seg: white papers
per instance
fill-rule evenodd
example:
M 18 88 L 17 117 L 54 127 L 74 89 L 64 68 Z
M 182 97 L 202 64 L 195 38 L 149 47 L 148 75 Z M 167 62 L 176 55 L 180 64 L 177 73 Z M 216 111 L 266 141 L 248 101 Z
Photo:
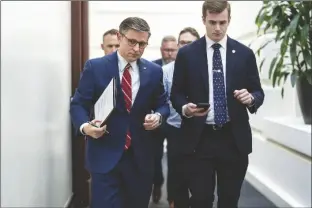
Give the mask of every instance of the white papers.
M 94 116 L 96 120 L 98 120 L 102 121 L 101 123 L 97 123 L 98 126 L 102 126 L 102 124 L 106 121 L 113 110 L 115 106 L 116 100 L 116 96 L 115 98 L 116 92 L 116 78 L 112 78 L 112 79 L 95 104 L 94 109 Z

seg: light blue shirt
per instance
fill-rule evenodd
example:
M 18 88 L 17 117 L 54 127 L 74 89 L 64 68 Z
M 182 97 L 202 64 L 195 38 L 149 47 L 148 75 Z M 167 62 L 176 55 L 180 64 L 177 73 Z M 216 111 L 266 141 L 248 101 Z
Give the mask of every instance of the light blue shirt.
M 182 119 L 181 118 L 180 116 L 172 106 L 172 104 L 169 98 L 171 92 L 172 82 L 174 70 L 174 64 L 175 62 L 173 61 L 163 66 L 163 80 L 165 91 L 167 92 L 168 96 L 168 101 L 170 108 L 170 114 L 167 120 L 167 122 L 168 124 L 177 128 L 180 128 Z

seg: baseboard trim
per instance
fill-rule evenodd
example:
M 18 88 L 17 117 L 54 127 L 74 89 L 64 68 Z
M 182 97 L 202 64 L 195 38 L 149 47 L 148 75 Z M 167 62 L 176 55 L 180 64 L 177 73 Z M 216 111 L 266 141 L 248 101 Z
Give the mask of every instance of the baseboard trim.
M 278 207 L 282 208 L 283 207 L 304 207 L 300 205 L 292 198 L 292 197 L 285 193 L 281 193 L 283 192 L 276 189 L 278 188 L 273 188 L 274 184 L 270 181 L 266 180 L 256 173 L 256 171 L 251 167 L 249 167 L 249 169 L 246 174 L 246 180 L 257 190 Z M 270 184 L 270 186 L 267 185 Z
M 74 199 L 74 195 L 73 192 L 66 202 L 64 206 L 64 208 L 69 208 L 73 207 Z

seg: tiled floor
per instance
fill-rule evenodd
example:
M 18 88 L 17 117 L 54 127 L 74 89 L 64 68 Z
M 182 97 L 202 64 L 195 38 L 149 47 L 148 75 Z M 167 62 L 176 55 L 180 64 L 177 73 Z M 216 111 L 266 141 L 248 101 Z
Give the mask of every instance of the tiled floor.
M 246 181 L 244 181 L 243 186 L 241 191 L 241 195 L 239 203 L 239 208 L 264 208 L 262 207 L 269 208 L 275 208 L 276 206 L 266 198 L 254 188 Z M 169 208 L 168 203 L 166 199 L 167 196 L 166 191 L 166 186 L 163 186 L 162 194 L 163 193 L 161 200 L 158 204 L 153 204 L 151 201 L 149 208 Z M 168 171 L 167 170 L 166 165 L 166 157 L 164 156 L 163 164 L 164 166 L 164 172 Z

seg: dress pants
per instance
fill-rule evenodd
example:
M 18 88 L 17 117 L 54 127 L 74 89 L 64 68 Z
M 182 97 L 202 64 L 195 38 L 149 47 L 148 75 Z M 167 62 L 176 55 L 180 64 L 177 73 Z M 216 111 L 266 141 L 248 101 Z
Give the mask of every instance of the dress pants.
M 178 160 L 179 162 L 179 156 L 180 156 L 177 151 L 177 148 L 179 141 L 181 137 L 181 133 L 180 128 L 178 128 L 168 124 L 166 124 L 164 128 L 167 140 L 167 158 L 168 164 L 167 185 L 167 190 L 168 202 L 173 201 L 174 197 L 174 195 L 178 195 L 184 203 L 188 204 L 189 202 L 189 193 L 188 188 L 189 187 L 185 186 L 184 187 L 179 185 L 179 181 L 175 179 L 177 179 L 179 175 L 179 171 L 177 165 Z
M 133 150 L 134 149 L 130 148 L 125 151 L 121 159 L 114 169 L 109 172 L 105 174 L 99 173 L 91 173 L 92 180 L 91 183 L 91 204 L 90 208 L 147 208 L 149 203 L 152 185 L 152 174 L 149 175 L 143 172 L 139 169 L 134 160 L 134 155 Z
M 163 185 L 164 181 L 163 170 L 162 165 L 162 161 L 164 145 L 163 145 L 165 138 L 164 132 L 164 128 L 163 124 L 161 127 L 154 130 L 153 132 L 153 136 L 156 141 L 155 144 L 155 152 L 154 169 L 154 173 L 153 184 L 160 187 Z
M 179 184 L 186 184 L 189 188 L 191 193 L 190 206 L 192 208 L 212 208 L 213 204 L 215 184 L 217 184 L 218 204 L 218 208 L 237 208 L 241 189 L 248 165 L 248 154 L 240 154 L 234 140 L 234 137 L 231 131 L 231 124 L 227 123 L 222 128 L 215 130 L 212 125 L 206 125 L 203 131 L 199 142 L 193 154 L 183 156 L 178 164 L 180 173 L 179 178 Z M 174 201 L 178 208 L 189 208 L 189 206 L 183 204 L 184 202 L 177 197 Z

